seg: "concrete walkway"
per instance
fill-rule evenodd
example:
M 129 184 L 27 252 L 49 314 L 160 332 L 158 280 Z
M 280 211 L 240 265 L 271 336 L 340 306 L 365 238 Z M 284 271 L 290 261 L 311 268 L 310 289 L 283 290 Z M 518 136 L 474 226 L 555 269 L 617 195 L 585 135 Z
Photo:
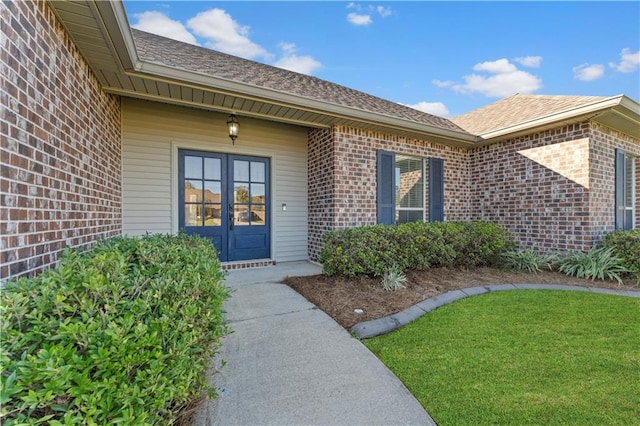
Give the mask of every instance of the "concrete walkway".
M 232 297 L 225 302 L 226 317 L 233 332 L 225 338 L 220 356 L 226 363 L 212 378 L 212 384 L 218 389 L 219 397 L 203 404 L 196 416 L 195 425 L 435 425 L 432 419 L 398 379 L 358 340 L 354 338 L 327 315 L 287 286 L 277 283 L 287 276 L 315 275 L 321 272 L 320 267 L 306 262 L 295 262 L 257 269 L 233 271 L 227 276 L 226 285 L 232 290 Z

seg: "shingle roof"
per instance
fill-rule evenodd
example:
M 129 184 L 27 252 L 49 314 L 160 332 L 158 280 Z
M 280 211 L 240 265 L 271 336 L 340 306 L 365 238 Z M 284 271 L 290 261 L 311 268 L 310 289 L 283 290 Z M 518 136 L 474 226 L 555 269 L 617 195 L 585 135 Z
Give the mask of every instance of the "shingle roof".
M 385 115 L 435 127 L 466 133 L 465 131 L 448 119 L 429 114 L 346 87 L 317 78 L 252 61 L 134 29 L 132 30 L 137 52 L 141 60 L 183 70 L 269 89 L 327 103 Z
M 517 94 L 512 96 L 462 115 L 452 118 L 453 122 L 472 134 L 480 135 L 558 113 L 606 99 L 605 97 L 587 96 L 567 96 L 533 95 Z

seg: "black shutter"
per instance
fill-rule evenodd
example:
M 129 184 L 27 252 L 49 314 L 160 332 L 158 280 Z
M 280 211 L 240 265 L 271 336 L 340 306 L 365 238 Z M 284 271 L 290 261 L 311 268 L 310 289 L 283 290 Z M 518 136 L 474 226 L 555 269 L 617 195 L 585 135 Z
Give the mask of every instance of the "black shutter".
M 616 148 L 615 153 L 615 229 L 625 229 L 625 177 L 626 173 L 625 168 L 625 151 Z
M 379 150 L 377 153 L 377 223 L 390 225 L 395 223 L 395 153 Z
M 429 221 L 444 221 L 444 172 L 443 168 L 444 162 L 442 159 L 434 158 L 429 158 Z

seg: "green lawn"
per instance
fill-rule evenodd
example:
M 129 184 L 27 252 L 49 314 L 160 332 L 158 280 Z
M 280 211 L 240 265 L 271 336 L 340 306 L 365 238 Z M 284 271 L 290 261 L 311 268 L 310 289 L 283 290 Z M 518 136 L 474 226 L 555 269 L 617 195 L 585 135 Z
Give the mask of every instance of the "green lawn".
M 640 298 L 636 298 L 580 292 L 537 290 L 492 293 L 463 300 L 440 308 L 399 330 L 364 342 L 405 384 L 439 425 L 478 425 L 482 424 L 539 425 L 559 424 L 582 425 L 640 425 Z

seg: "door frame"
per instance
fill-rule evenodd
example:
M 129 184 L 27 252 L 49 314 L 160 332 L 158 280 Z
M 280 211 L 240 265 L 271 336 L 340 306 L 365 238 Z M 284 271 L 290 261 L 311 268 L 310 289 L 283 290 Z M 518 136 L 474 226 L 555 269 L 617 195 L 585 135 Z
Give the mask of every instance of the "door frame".
M 277 253 L 276 240 L 275 236 L 277 223 L 275 211 L 278 194 L 278 189 L 276 185 L 278 172 L 277 169 L 278 153 L 270 150 L 253 146 L 246 146 L 234 145 L 232 151 L 230 150 L 231 146 L 222 145 L 218 143 L 204 142 L 200 140 L 191 140 L 185 139 L 171 141 L 170 162 L 170 189 L 171 187 L 170 200 L 171 232 L 176 235 L 179 231 L 179 163 L 179 150 L 186 150 L 207 152 L 228 155 L 237 155 L 253 157 L 261 157 L 269 159 L 270 169 L 269 168 L 270 178 L 269 186 L 270 196 L 270 202 L 268 208 L 270 223 L 269 242 L 270 252 L 267 259 L 276 260 L 274 253 Z M 251 262 L 255 260 L 248 261 L 238 261 L 241 262 Z

